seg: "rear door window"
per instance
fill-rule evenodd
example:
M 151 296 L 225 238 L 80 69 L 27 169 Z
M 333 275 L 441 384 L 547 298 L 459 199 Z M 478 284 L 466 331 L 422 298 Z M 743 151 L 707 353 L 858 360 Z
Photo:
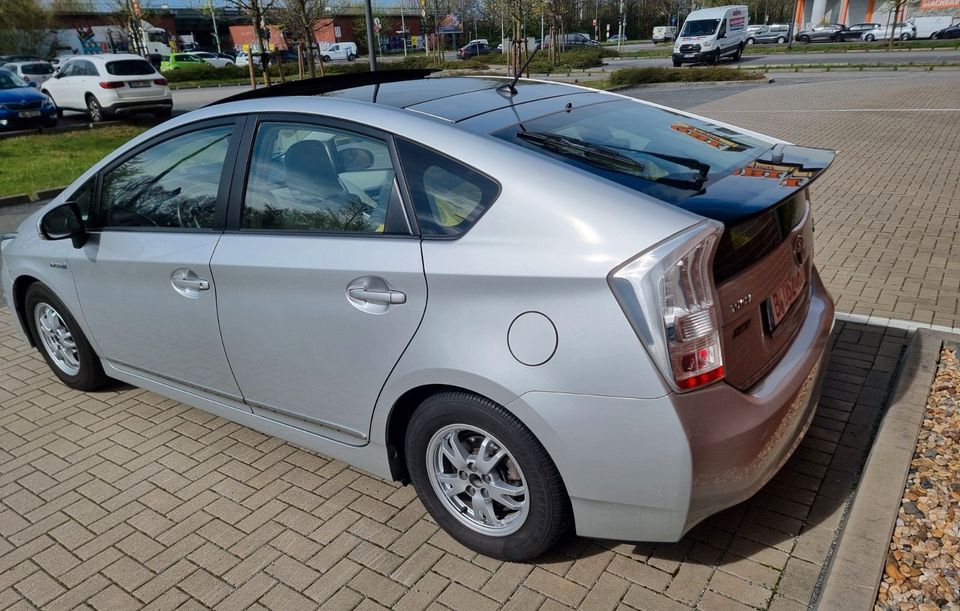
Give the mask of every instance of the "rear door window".
M 410 233 L 402 215 L 402 206 L 395 180 L 395 172 L 387 143 L 383 140 L 331 127 L 302 123 L 264 122 L 258 129 L 250 167 L 241 220 L 241 229 L 371 234 Z
M 397 139 L 397 147 L 422 235 L 437 237 L 455 237 L 461 235 L 471 228 L 488 208 L 494 203 L 500 192 L 500 186 L 497 182 L 466 165 L 407 140 Z

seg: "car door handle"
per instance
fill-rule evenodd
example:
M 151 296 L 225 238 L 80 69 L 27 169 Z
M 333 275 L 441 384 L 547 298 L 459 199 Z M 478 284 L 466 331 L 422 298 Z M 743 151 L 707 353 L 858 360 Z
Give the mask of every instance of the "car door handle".
M 172 283 L 176 288 L 204 291 L 210 288 L 209 282 L 205 279 L 199 278 L 172 278 Z
M 405 293 L 395 290 L 371 290 L 360 287 L 355 287 L 348 290 L 349 296 L 359 301 L 378 304 L 402 304 L 406 303 L 406 297 Z

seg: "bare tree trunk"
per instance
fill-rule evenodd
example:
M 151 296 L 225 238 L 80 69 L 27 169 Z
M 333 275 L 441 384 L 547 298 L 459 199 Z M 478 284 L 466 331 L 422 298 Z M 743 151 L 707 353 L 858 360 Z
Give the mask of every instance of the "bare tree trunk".
M 263 73 L 265 86 L 271 86 L 269 71 L 269 66 L 264 65 L 263 58 L 266 57 L 266 51 L 260 27 L 262 17 L 259 0 L 250 0 L 251 16 L 253 23 L 254 31 L 258 47 L 261 54 L 261 66 Z M 249 60 L 252 62 L 252 52 Z

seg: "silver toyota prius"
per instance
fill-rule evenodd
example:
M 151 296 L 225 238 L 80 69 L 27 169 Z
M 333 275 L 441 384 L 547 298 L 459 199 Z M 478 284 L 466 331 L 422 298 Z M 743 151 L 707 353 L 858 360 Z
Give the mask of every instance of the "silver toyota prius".
M 814 264 L 810 186 L 832 162 L 834 152 L 802 147 L 726 124 L 618 95 L 565 84 L 486 77 L 439 78 L 408 70 L 317 79 L 249 92 L 161 124 L 116 150 L 1 241 L 3 291 L 26 337 L 65 385 L 92 392 L 112 380 L 125 381 L 354 465 L 386 479 L 411 482 L 434 519 L 465 546 L 497 558 L 522 561 L 546 552 L 569 527 L 585 537 L 674 542 L 706 516 L 748 498 L 769 480 L 795 449 L 814 415 L 834 310 Z

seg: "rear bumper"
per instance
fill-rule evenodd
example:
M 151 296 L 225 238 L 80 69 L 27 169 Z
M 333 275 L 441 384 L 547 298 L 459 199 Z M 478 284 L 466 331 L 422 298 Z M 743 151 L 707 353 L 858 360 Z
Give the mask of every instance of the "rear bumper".
M 538 392 L 524 394 L 506 406 L 530 428 L 554 459 L 568 492 L 574 512 L 577 533 L 582 536 L 633 541 L 676 541 L 707 516 L 747 499 L 771 479 L 798 446 L 815 413 L 833 322 L 834 305 L 815 270 L 810 281 L 811 294 L 806 318 L 779 362 L 761 381 L 745 392 L 723 383 L 682 395 L 670 394 L 654 399 L 645 399 Z
M 108 106 L 104 106 L 104 110 L 112 114 L 123 114 L 159 110 L 171 109 L 173 105 L 172 98 L 156 98 L 152 99 L 132 101 L 118 101 Z
M 761 381 L 745 393 L 725 384 L 714 385 L 699 392 L 675 397 L 677 412 L 686 432 L 692 455 L 692 490 L 684 531 L 710 515 L 749 498 L 771 479 L 787 460 L 799 444 L 815 414 L 828 354 L 828 343 L 833 324 L 834 306 L 815 268 L 810 283 L 811 294 L 807 316 L 790 346 L 778 364 Z

